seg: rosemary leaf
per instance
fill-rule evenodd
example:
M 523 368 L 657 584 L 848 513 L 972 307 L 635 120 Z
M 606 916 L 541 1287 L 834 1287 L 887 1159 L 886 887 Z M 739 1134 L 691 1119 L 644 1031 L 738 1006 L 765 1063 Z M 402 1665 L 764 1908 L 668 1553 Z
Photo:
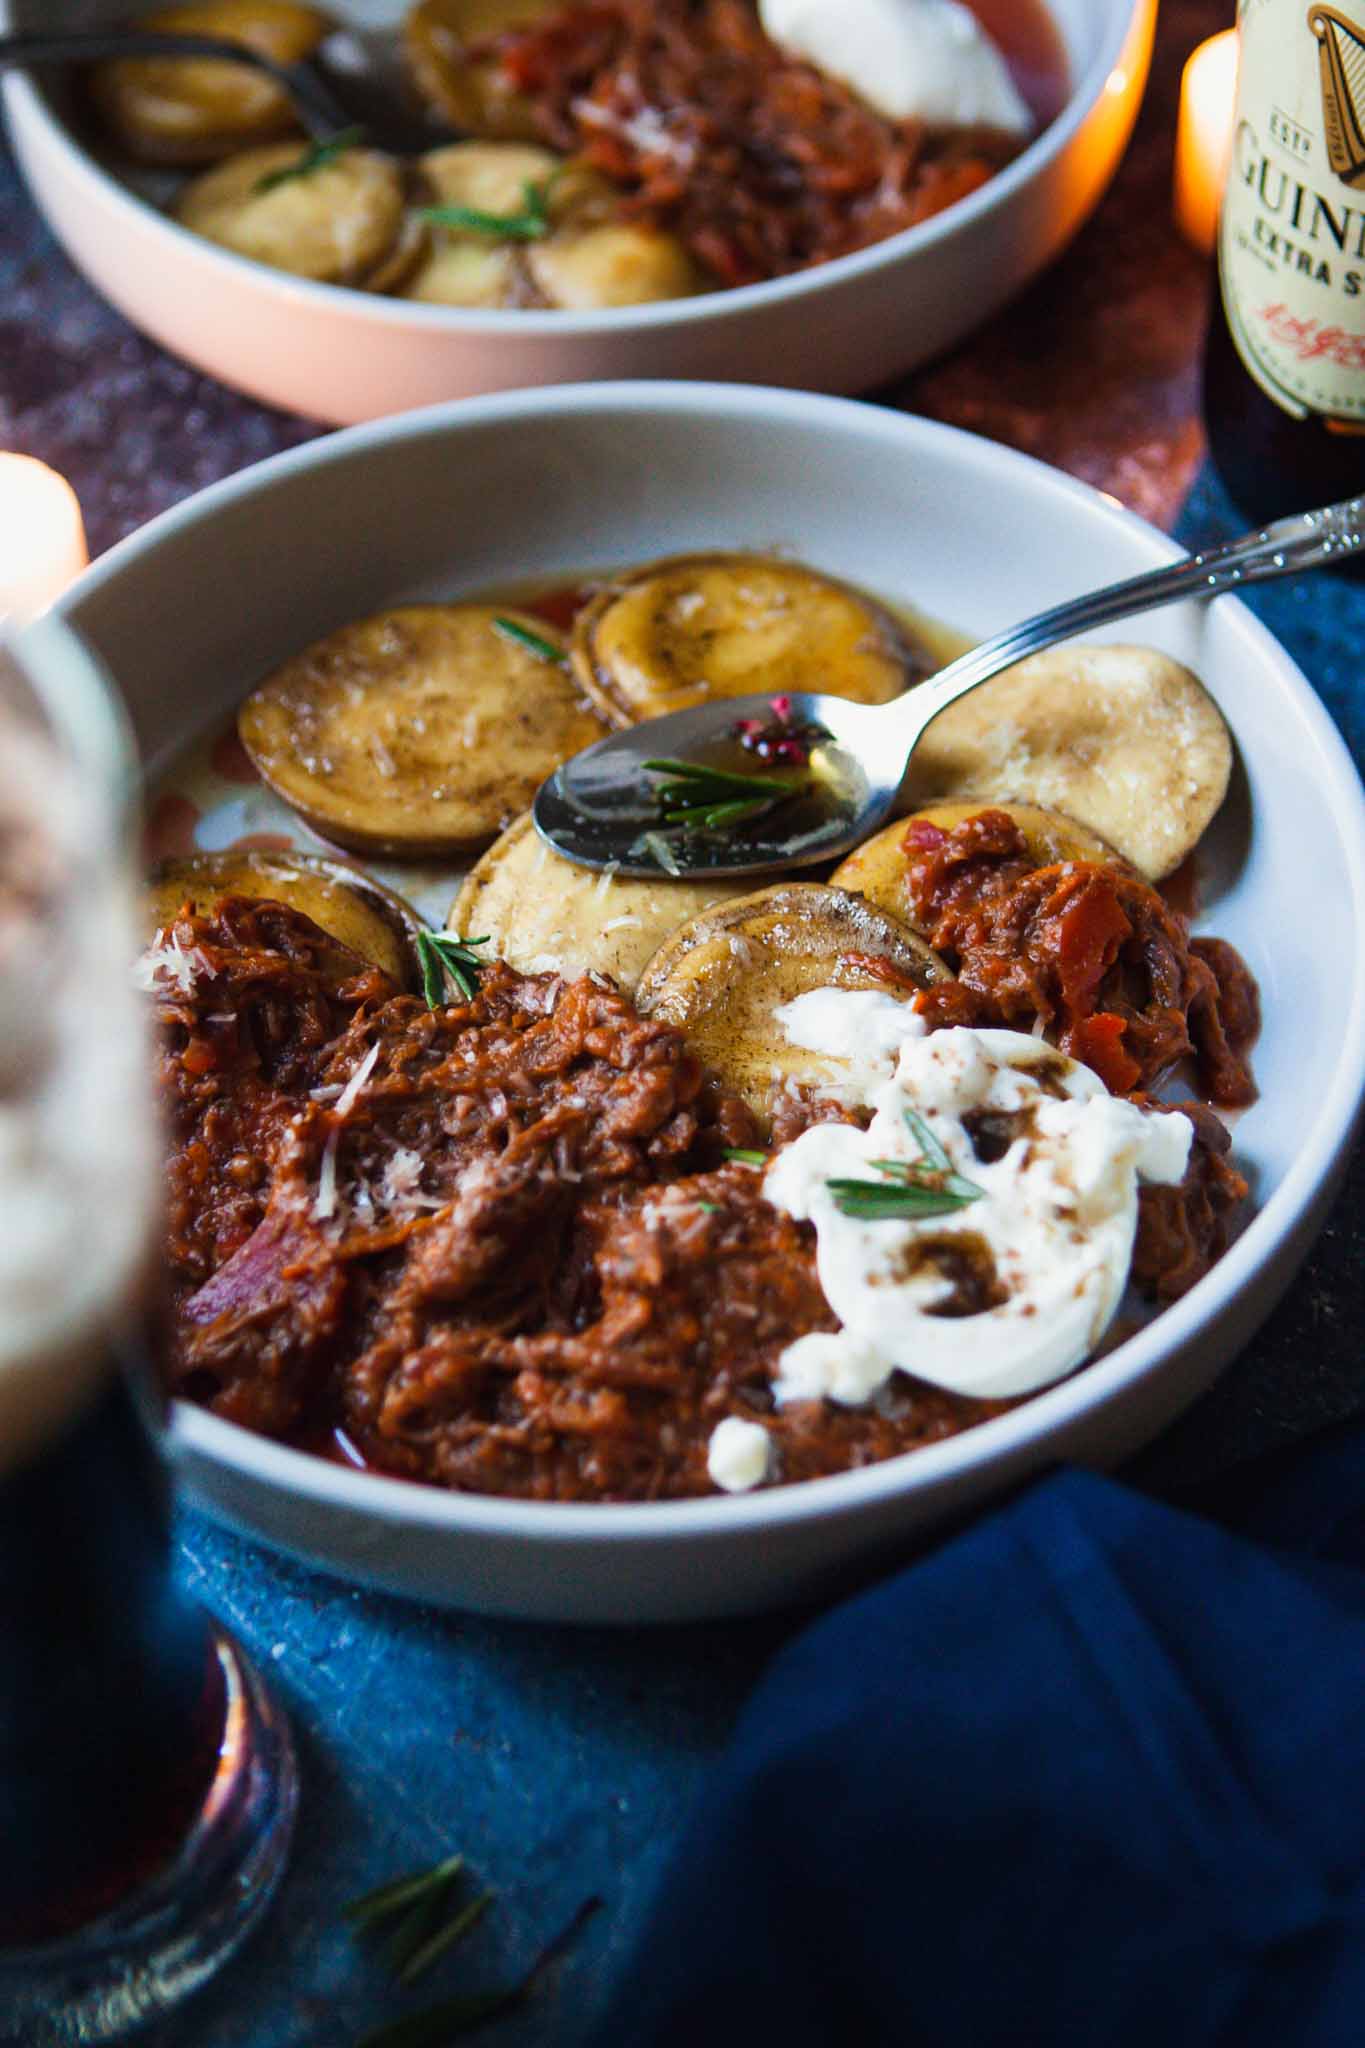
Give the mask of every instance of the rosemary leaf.
M 399 1984 L 406 1982 L 412 1961 L 427 1948 L 443 1929 L 456 1880 L 447 1880 L 405 1911 L 383 1947 L 383 1961 L 389 1972 Z
M 407 1985 L 426 1972 L 445 1953 L 473 1929 L 492 1903 L 494 1895 L 491 1891 L 485 1891 L 464 1906 L 458 1914 L 413 1951 L 396 1973 L 399 1985 Z
M 668 758 L 646 760 L 642 765 L 649 772 L 674 778 L 679 782 L 706 793 L 700 798 L 689 795 L 686 789 L 675 792 L 666 785 L 660 794 L 667 801 L 713 801 L 719 796 L 730 793 L 773 797 L 798 793 L 805 786 L 804 782 L 782 777 L 744 775 L 705 764 Z
M 710 808 L 695 806 L 665 812 L 665 822 L 669 824 L 699 825 L 703 830 L 713 830 L 755 818 L 771 808 L 773 799 L 742 799 L 725 801 Z
M 949 1167 L 946 1172 L 930 1166 L 922 1160 L 914 1162 L 876 1159 L 868 1162 L 889 1180 L 927 1193 L 952 1195 L 965 1203 L 979 1198 L 984 1191 L 974 1183 L 959 1175 Z
M 344 130 L 304 151 L 297 160 L 264 175 L 257 181 L 254 190 L 257 195 L 265 194 L 294 179 L 304 177 L 336 161 L 339 156 L 362 143 L 366 132 L 362 127 L 356 126 Z
M 566 656 L 563 650 L 550 641 L 522 625 L 516 620 L 503 616 L 497 616 L 492 622 L 494 630 L 504 638 L 518 645 L 544 663 L 560 666 L 565 664 Z
M 727 1148 L 722 1156 L 727 1162 L 741 1164 L 756 1168 L 765 1168 L 768 1162 L 768 1154 L 762 1150 L 738 1148 Z
M 983 1191 L 964 1182 L 961 1186 L 969 1192 L 957 1192 L 913 1182 L 830 1179 L 826 1184 L 840 1213 L 856 1220 L 920 1220 L 952 1214 L 981 1197 Z
M 934 1171 L 946 1173 L 953 1172 L 950 1157 L 927 1123 L 914 1109 L 907 1106 L 903 1112 L 904 1121 L 911 1135 L 920 1146 L 923 1157 Z
M 586 1922 L 601 1907 L 602 1901 L 592 1896 L 577 1911 L 563 1930 L 544 1948 L 520 1981 L 504 1988 L 452 1998 L 421 2012 L 407 2015 L 367 2032 L 357 2048 L 448 2048 L 448 2044 L 526 2002 L 549 1967 L 572 1942 Z
M 479 969 L 486 963 L 479 960 L 471 949 L 489 943 L 489 934 L 477 938 L 461 939 L 450 933 L 423 929 L 417 935 L 416 945 L 426 1004 L 432 1010 L 445 1003 L 447 976 L 453 982 L 461 995 L 468 1001 L 477 993 Z
M 550 230 L 549 203 L 553 180 L 547 180 L 540 184 L 529 182 L 523 186 L 523 211 L 515 214 L 499 214 L 457 204 L 437 205 L 420 209 L 416 217 L 431 224 L 480 234 L 499 241 L 531 241 L 544 238 Z
M 697 1207 L 706 1214 L 717 1214 L 722 1212 L 722 1205 L 702 1198 L 698 1198 Z
M 464 1867 L 464 1856 L 457 1853 L 433 1867 L 392 1881 L 348 1903 L 343 1909 L 344 1917 L 360 1927 L 372 1925 L 426 1898 L 450 1883 Z

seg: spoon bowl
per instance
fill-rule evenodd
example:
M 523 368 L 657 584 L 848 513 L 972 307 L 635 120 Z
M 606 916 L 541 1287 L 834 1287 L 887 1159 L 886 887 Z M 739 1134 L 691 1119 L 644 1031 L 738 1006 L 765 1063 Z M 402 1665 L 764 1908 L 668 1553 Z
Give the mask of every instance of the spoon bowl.
M 773 715 L 771 698 L 757 695 L 704 703 L 610 735 L 563 764 L 538 791 L 533 813 L 538 832 L 559 852 L 585 866 L 652 878 L 664 873 L 725 877 L 773 867 L 800 868 L 835 861 L 883 822 L 892 809 L 903 777 L 880 720 L 887 707 L 870 707 L 834 695 L 801 692 L 789 695 L 793 722 L 822 726 L 828 737 L 813 749 L 809 771 L 773 777 L 773 784 L 806 780 L 815 786 L 815 800 L 798 811 L 795 800 L 787 800 L 742 832 L 670 834 L 657 794 L 668 778 L 649 761 L 676 760 L 732 772 L 741 766 L 733 735 L 739 720 L 770 721 Z
M 763 696 L 716 699 L 615 733 L 562 764 L 541 786 L 532 809 L 536 828 L 553 849 L 578 864 L 634 877 L 755 875 L 831 862 L 867 839 L 892 811 L 921 734 L 947 706 L 1029 655 L 1133 615 L 1188 596 L 1212 597 L 1250 584 L 1339 562 L 1365 547 L 1365 496 L 1276 522 L 1230 543 L 1063 604 L 994 636 L 889 704 L 869 706 L 821 693 L 793 693 L 789 700 L 794 725 L 817 724 L 827 733 L 802 776 L 744 777 L 748 792 L 735 783 L 734 798 L 750 794 L 749 816 L 720 825 L 685 822 L 670 793 L 684 786 L 678 778 L 718 769 L 710 802 L 716 806 L 745 763 L 737 747 L 736 726 L 745 719 L 772 720 L 775 706 Z

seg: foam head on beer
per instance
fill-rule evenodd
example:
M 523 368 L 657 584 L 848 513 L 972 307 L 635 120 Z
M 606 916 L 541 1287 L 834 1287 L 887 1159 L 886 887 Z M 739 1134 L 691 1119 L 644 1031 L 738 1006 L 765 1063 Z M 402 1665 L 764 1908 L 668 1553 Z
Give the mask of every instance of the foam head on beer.
M 63 745 L 30 688 L 16 652 L 0 643 L 0 1475 L 27 1462 L 88 1407 L 98 1392 L 144 1282 L 154 1215 L 156 1142 L 145 1022 L 129 971 L 136 949 L 132 885 L 112 778 L 103 781 Z

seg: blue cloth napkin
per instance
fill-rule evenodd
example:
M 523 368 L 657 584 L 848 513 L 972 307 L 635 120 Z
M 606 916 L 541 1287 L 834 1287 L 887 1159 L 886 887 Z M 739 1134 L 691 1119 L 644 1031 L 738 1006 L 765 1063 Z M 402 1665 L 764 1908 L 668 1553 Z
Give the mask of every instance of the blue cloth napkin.
M 1222 1495 L 1219 1525 L 1079 1470 L 1054 1473 L 906 1570 L 815 1623 L 780 1655 L 749 1704 L 672 1866 L 600 2040 L 640 2048 L 703 2043 L 981 2048 L 1030 2043 L 1129 2048 L 1354 2048 L 1365 2041 L 1365 1428 L 1348 1428 Z

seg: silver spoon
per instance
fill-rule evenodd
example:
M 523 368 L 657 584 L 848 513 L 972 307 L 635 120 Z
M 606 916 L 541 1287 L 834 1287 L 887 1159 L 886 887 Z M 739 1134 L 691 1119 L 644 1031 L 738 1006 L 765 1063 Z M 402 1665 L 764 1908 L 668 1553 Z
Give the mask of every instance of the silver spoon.
M 138 57 L 181 57 L 212 58 L 243 65 L 268 75 L 288 95 L 304 128 L 315 142 L 324 142 L 359 126 L 372 146 L 396 155 L 419 153 L 451 139 L 455 130 L 420 108 L 404 74 L 394 34 L 338 28 L 325 37 L 305 59 L 284 65 L 236 41 L 216 37 L 141 30 L 65 32 L 0 36 L 0 70 Z
M 659 759 L 758 771 L 762 765 L 737 753 L 732 730 L 740 719 L 772 720 L 771 699 L 761 696 L 720 699 L 638 725 L 596 743 L 564 764 L 540 787 L 533 814 L 538 833 L 558 852 L 580 864 L 644 878 L 668 874 L 735 876 L 828 863 L 862 842 L 888 818 L 918 742 L 934 717 L 967 693 L 1025 657 L 1075 636 L 1186 596 L 1212 597 L 1258 582 L 1340 561 L 1365 546 L 1365 496 L 1336 505 L 1286 519 L 1250 535 L 1056 607 L 991 638 L 888 705 L 868 707 L 831 694 L 792 693 L 791 723 L 815 724 L 828 735 L 793 781 L 815 773 L 817 798 L 792 797 L 751 822 L 709 832 L 671 831 L 661 814 L 659 791 L 667 779 L 644 764 Z

